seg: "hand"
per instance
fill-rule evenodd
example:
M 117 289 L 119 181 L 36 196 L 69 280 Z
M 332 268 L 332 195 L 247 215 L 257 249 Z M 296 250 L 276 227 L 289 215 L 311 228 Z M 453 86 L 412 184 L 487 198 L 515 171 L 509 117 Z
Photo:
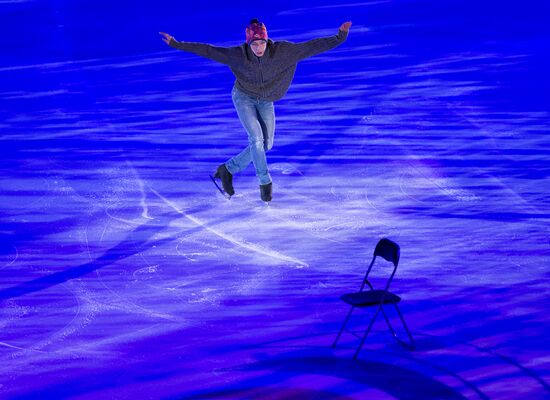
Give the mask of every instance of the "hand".
M 345 32 L 349 32 L 350 26 L 351 28 L 352 23 L 353 22 L 349 21 L 344 23 L 340 26 L 339 30 L 341 30 Z
M 169 34 L 163 32 L 159 32 L 159 34 L 163 36 L 162 40 L 167 44 L 169 44 L 171 40 L 174 40 L 175 42 L 175 38 Z

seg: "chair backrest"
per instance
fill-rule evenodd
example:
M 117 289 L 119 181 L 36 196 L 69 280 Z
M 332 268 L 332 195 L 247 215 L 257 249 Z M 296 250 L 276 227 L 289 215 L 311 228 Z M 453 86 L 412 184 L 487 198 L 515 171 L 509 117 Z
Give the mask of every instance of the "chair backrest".
M 398 264 L 400 256 L 400 247 L 394 242 L 388 239 L 382 238 L 378 243 L 374 251 L 374 257 L 378 256 L 382 257 L 387 261 L 393 263 L 396 268 Z
M 365 284 L 369 285 L 370 289 L 375 289 L 371 283 L 368 279 L 376 259 L 379 256 L 383 258 L 387 261 L 392 263 L 394 266 L 393 270 L 386 282 L 385 289 L 383 289 L 387 291 L 395 274 L 399 262 L 400 254 L 400 247 L 394 242 L 388 239 L 384 238 L 377 243 L 371 262 L 368 268 L 359 291 L 363 291 Z

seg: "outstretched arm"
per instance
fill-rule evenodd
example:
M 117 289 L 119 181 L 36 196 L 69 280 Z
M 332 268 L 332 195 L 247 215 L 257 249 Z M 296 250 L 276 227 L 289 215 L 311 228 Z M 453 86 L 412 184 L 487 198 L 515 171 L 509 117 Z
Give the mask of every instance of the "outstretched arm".
M 164 42 L 173 48 L 193 53 L 199 56 L 224 64 L 229 65 L 232 61 L 237 56 L 239 49 L 238 47 L 220 47 L 202 43 L 188 42 L 179 42 L 171 35 L 163 32 L 159 32 Z
M 332 36 L 315 39 L 300 43 L 292 44 L 290 49 L 292 57 L 296 62 L 304 59 L 324 52 L 336 47 L 342 43 L 347 39 L 352 22 L 345 22 L 340 26 L 337 34 Z

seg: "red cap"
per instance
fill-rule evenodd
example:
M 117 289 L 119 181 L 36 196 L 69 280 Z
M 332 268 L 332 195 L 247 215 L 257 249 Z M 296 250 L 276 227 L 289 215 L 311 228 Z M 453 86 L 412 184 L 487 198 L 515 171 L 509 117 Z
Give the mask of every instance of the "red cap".
M 246 43 L 249 44 L 256 40 L 261 40 L 268 41 L 268 36 L 266 28 L 263 23 L 253 19 L 246 29 Z

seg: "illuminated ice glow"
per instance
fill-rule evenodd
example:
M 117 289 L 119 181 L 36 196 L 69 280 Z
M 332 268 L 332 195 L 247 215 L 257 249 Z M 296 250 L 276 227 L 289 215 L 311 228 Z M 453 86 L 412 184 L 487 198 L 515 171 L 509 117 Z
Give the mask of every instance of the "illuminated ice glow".
M 420 1 L 297 2 L 215 4 L 40 1 L 0 1 L 3 34 L 0 61 L 0 399 L 221 399 L 544 399 L 550 396 L 549 318 L 547 310 L 550 270 L 550 162 L 547 33 L 543 1 L 510 8 L 489 3 Z M 335 34 L 342 21 L 354 21 L 347 41 L 338 48 L 301 62 L 288 95 L 276 105 L 275 146 L 268 154 L 274 197 L 270 207 L 261 202 L 253 167 L 234 177 L 236 193 L 228 202 L 217 191 L 207 176 L 247 143 L 231 101 L 232 74 L 225 66 L 171 49 L 161 41 L 157 31 L 168 31 L 178 39 L 230 46 L 243 42 L 245 24 L 253 16 L 265 22 L 271 39 L 299 41 Z M 397 345 L 380 316 L 355 363 L 352 358 L 359 339 L 345 332 L 336 348 L 330 347 L 348 309 L 338 296 L 358 289 L 377 241 L 386 236 L 401 245 L 401 261 L 391 288 L 404 299 L 400 306 L 418 345 L 414 352 Z M 370 314 L 358 311 L 352 320 L 352 330 L 361 335 Z

